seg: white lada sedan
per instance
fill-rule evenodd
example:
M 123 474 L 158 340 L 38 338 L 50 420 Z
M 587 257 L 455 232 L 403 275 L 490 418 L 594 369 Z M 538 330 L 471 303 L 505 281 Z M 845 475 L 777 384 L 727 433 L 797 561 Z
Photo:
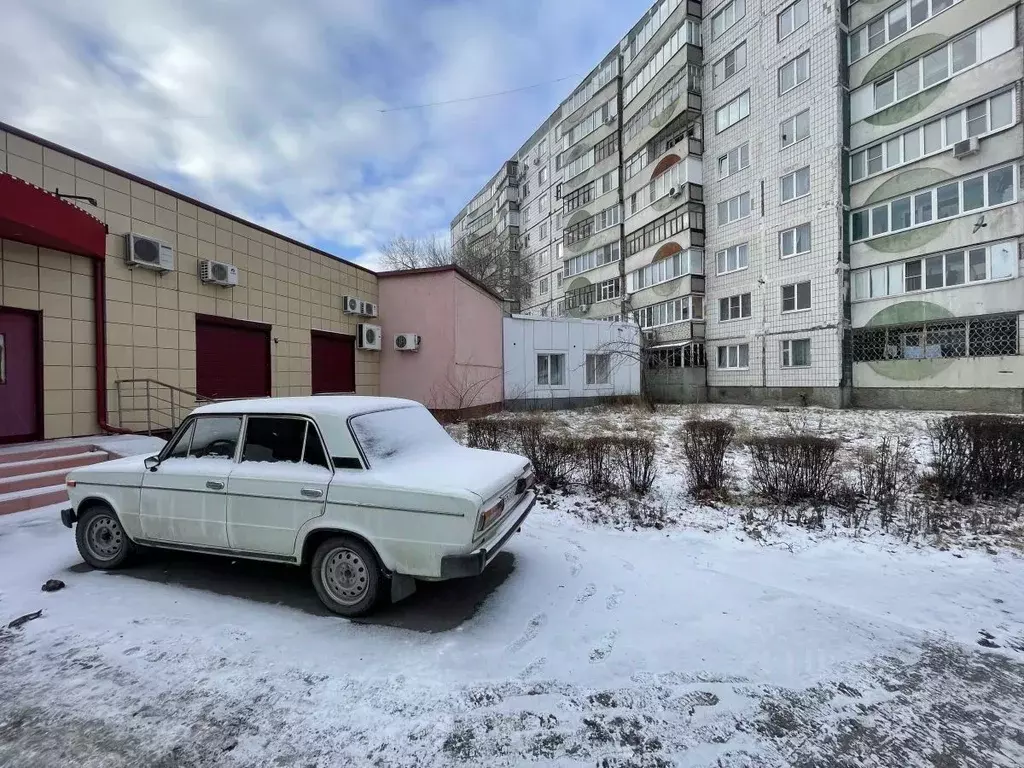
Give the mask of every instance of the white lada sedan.
M 455 442 L 422 405 L 408 400 L 351 396 L 316 396 L 220 402 L 199 407 L 186 419 L 158 456 L 126 458 L 77 469 L 66 478 L 72 506 L 60 512 L 65 526 L 76 527 L 76 541 L 83 559 L 94 568 L 113 569 L 125 565 L 140 546 L 184 550 L 308 566 L 319 598 L 330 610 L 349 617 L 367 614 L 386 593 L 395 601 L 413 592 L 416 579 L 441 580 L 480 574 L 525 520 L 535 502 L 532 466 L 524 456 L 466 448 Z

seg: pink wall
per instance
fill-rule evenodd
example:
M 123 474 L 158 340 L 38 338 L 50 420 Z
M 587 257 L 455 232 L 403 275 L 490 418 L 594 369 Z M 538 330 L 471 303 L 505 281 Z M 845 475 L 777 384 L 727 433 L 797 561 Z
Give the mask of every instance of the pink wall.
M 502 311 L 498 300 L 451 270 L 443 271 L 379 276 L 379 309 L 383 335 L 383 346 L 380 356 L 380 391 L 382 395 L 414 399 L 432 408 L 449 410 L 490 404 L 502 401 Z M 421 342 L 419 352 L 400 352 L 394 349 L 394 336 L 399 333 L 419 333 Z

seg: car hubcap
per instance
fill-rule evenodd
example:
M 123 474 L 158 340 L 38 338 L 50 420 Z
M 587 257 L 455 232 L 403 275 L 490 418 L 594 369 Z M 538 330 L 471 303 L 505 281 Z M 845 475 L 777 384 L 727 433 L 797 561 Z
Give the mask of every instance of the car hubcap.
M 106 515 L 101 515 L 93 518 L 89 523 L 85 538 L 88 549 L 91 555 L 99 560 L 108 561 L 113 559 L 119 555 L 124 545 L 124 535 L 120 525 L 113 517 Z
M 369 583 L 369 573 L 367 565 L 357 553 L 349 549 L 341 548 L 330 552 L 323 562 L 321 569 L 322 582 L 333 599 L 345 605 L 353 605 L 361 601 L 366 593 Z

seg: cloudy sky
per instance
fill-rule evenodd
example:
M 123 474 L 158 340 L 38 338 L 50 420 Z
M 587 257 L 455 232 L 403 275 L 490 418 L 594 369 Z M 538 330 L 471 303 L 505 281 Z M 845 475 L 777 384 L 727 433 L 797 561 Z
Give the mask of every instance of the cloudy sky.
M 380 245 L 395 234 L 421 236 L 444 232 L 453 215 L 647 9 L 652 0 L 296 0 L 290 4 L 274 0 L 12 0 L 3 4 L 4 45 L 0 50 L 0 120 L 171 187 L 345 257 L 373 264 Z M 425 109 L 379 112 L 384 109 L 474 96 L 570 76 L 575 78 L 516 94 Z

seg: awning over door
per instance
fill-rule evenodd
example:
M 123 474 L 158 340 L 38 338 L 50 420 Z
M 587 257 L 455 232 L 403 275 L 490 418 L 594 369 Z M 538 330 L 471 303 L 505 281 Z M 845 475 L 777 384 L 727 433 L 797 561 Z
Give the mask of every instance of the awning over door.
M 101 259 L 105 257 L 106 227 L 99 219 L 51 193 L 9 174 L 0 172 L 0 238 L 75 254 Z

